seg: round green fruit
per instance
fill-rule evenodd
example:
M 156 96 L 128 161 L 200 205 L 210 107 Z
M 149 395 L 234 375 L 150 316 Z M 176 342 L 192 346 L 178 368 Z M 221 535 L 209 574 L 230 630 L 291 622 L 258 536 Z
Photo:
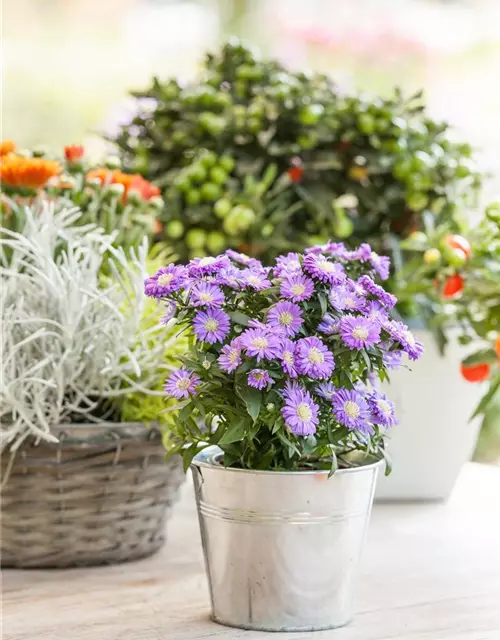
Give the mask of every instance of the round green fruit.
M 230 173 L 233 169 L 235 164 L 235 160 L 230 156 L 226 154 L 219 157 L 218 161 L 218 165 L 222 168 L 228 173 Z
M 436 248 L 430 248 L 425 251 L 423 257 L 424 263 L 428 265 L 433 265 L 439 263 L 441 259 L 441 252 Z
M 227 172 L 223 168 L 219 166 L 214 166 L 210 171 L 210 178 L 213 183 L 221 185 L 225 183 L 227 179 Z
M 201 196 L 203 200 L 208 202 L 215 201 L 219 199 L 221 195 L 221 189 L 219 185 L 209 182 L 202 185 L 200 190 Z
M 184 226 L 181 221 L 175 220 L 171 220 L 166 226 L 166 232 L 167 236 L 173 239 L 178 239 L 183 236 L 184 230 Z
M 215 165 L 217 161 L 217 157 L 215 153 L 211 151 L 205 151 L 200 159 L 200 161 L 201 165 L 207 169 L 211 168 Z
M 420 211 L 424 209 L 428 203 L 429 199 L 424 193 L 414 193 L 410 194 L 406 200 L 408 207 L 414 211 Z
M 317 124 L 323 111 L 322 105 L 318 104 L 313 104 L 311 105 L 307 105 L 301 108 L 299 112 L 298 116 L 300 123 L 306 126 L 311 126 Z
M 220 218 L 224 218 L 228 215 L 232 208 L 232 204 L 230 200 L 226 198 L 221 198 L 215 203 L 214 208 L 214 212 L 216 216 Z
M 188 175 L 191 180 L 197 183 L 201 183 L 205 181 L 207 177 L 207 172 L 205 168 L 199 163 L 198 163 L 191 166 L 188 171 Z
M 211 253 L 216 254 L 220 253 L 227 245 L 227 239 L 225 235 L 218 231 L 213 231 L 207 234 L 206 245 L 208 249 Z
M 197 249 L 202 248 L 205 244 L 206 236 L 205 232 L 201 229 L 192 229 L 187 232 L 185 240 L 186 240 L 186 245 L 191 249 Z
M 186 203 L 193 206 L 199 204 L 201 200 L 201 194 L 199 190 L 195 189 L 190 189 L 190 190 L 186 192 L 185 197 Z

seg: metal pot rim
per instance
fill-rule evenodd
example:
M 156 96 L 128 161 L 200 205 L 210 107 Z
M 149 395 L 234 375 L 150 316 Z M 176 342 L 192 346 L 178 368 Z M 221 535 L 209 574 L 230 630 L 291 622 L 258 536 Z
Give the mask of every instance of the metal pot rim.
M 291 475 L 295 476 L 312 475 L 327 475 L 331 472 L 328 470 L 308 470 L 294 471 L 286 470 L 282 471 L 270 470 L 255 470 L 225 467 L 219 463 L 224 451 L 216 445 L 211 445 L 198 453 L 193 459 L 191 465 L 195 467 L 210 468 L 226 472 L 230 472 L 265 475 Z M 335 475 L 341 474 L 354 473 L 370 470 L 380 467 L 384 463 L 384 459 L 353 467 L 338 469 L 335 473 Z

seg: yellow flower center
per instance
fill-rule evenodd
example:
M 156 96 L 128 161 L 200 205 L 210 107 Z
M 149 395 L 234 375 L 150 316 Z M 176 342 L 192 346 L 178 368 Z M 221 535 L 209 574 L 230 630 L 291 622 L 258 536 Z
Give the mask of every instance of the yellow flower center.
M 294 357 L 292 352 L 288 351 L 284 351 L 282 356 L 285 363 L 289 365 L 293 365 L 294 361 Z
M 235 364 L 238 362 L 239 356 L 239 352 L 236 348 L 232 348 L 228 355 L 228 359 L 231 364 Z
M 213 298 L 212 294 L 208 292 L 202 292 L 200 293 L 199 294 L 199 300 L 205 303 L 212 302 Z
M 335 271 L 334 264 L 326 260 L 320 260 L 318 263 L 319 268 L 324 271 L 329 272 Z
M 249 276 L 247 280 L 248 280 L 248 283 L 257 286 L 261 284 L 261 283 L 260 279 L 256 276 Z
M 199 261 L 199 265 L 202 266 L 208 266 L 214 263 L 215 262 L 215 258 L 211 257 L 204 257 Z
M 159 276 L 158 280 L 158 284 L 162 286 L 168 286 L 171 282 L 175 276 L 171 273 L 167 273 Z
M 366 328 L 362 327 L 356 327 L 352 332 L 353 337 L 360 340 L 366 340 L 369 334 L 368 330 Z
M 279 314 L 278 320 L 280 324 L 286 327 L 289 327 L 293 322 L 293 315 L 289 312 L 283 312 Z
M 309 351 L 308 355 L 308 359 L 310 363 L 317 364 L 322 364 L 324 361 L 324 356 L 322 352 L 318 349 L 316 347 L 312 347 Z
M 257 337 L 252 340 L 252 346 L 257 349 L 262 350 L 267 348 L 268 344 L 268 340 L 264 337 Z
M 305 287 L 302 283 L 298 283 L 293 285 L 292 284 L 291 291 L 295 296 L 299 296 L 305 293 Z
M 298 404 L 296 409 L 296 413 L 298 417 L 301 421 L 306 422 L 310 420 L 312 416 L 312 411 L 309 405 L 305 403 L 302 403 Z
M 264 379 L 264 373 L 260 372 L 255 372 L 254 374 L 253 372 L 253 377 L 259 381 Z
M 347 415 L 351 418 L 356 418 L 358 417 L 360 413 L 360 409 L 358 405 L 354 402 L 349 400 L 344 405 L 344 410 Z
M 205 321 L 204 326 L 204 327 L 207 332 L 213 332 L 217 331 L 219 325 L 218 324 L 217 320 L 213 318 L 210 318 Z
M 391 407 L 388 402 L 382 399 L 380 399 L 377 404 L 380 411 L 385 415 L 387 415 L 391 413 Z
M 190 385 L 190 379 L 186 378 L 182 378 L 178 380 L 177 379 L 176 385 L 175 385 L 178 390 L 185 390 L 189 389 Z
M 354 299 L 349 297 L 350 298 L 345 298 L 345 303 L 346 307 L 350 308 L 354 307 L 356 303 Z

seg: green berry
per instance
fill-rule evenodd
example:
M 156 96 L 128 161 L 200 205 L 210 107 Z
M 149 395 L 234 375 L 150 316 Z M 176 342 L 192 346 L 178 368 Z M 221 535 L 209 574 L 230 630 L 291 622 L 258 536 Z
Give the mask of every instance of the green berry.
M 262 128 L 262 123 L 260 119 L 255 117 L 250 117 L 247 122 L 247 129 L 252 133 L 258 133 Z
M 198 205 L 201 200 L 201 194 L 199 190 L 195 189 L 190 189 L 185 195 L 185 199 L 187 204 L 192 205 Z
M 369 135 L 374 133 L 376 125 L 373 117 L 367 114 L 361 114 L 358 118 L 358 126 L 360 131 L 364 134 Z
M 428 197 L 423 193 L 413 193 L 415 194 L 410 194 L 406 200 L 407 204 L 409 208 L 415 211 L 420 211 L 424 209 L 428 203 Z
M 209 133 L 215 136 L 220 134 L 225 128 L 226 124 L 225 118 L 216 115 L 210 112 L 200 113 L 198 120 L 202 127 Z
M 227 239 L 225 235 L 218 231 L 213 231 L 207 234 L 206 245 L 208 249 L 211 253 L 218 254 L 227 246 Z
M 262 227 L 261 234 L 263 237 L 267 237 L 271 236 L 275 229 L 274 225 L 268 223 Z
M 211 151 L 205 151 L 200 160 L 201 165 L 207 169 L 212 167 L 216 164 L 217 160 L 217 157 L 215 153 Z
M 298 116 L 300 123 L 307 126 L 311 126 L 317 124 L 323 111 L 323 106 L 319 104 L 313 104 L 311 105 L 307 105 L 301 108 L 299 112 Z
M 214 201 L 220 198 L 221 194 L 221 189 L 219 185 L 209 182 L 202 185 L 200 190 L 202 199 L 209 202 Z
M 239 227 L 238 222 L 235 217 L 229 216 L 224 219 L 223 224 L 223 228 L 226 233 L 230 236 L 238 235 L 239 231 Z
M 183 236 L 184 229 L 184 225 L 178 220 L 171 220 L 166 226 L 166 232 L 167 236 L 173 239 L 177 239 Z
M 464 265 L 467 259 L 467 256 L 464 251 L 459 248 L 454 248 L 447 245 L 443 244 L 442 248 L 442 252 L 445 262 L 451 266 L 458 268 Z
M 229 213 L 231 211 L 232 205 L 230 200 L 226 198 L 221 198 L 215 203 L 214 208 L 214 212 L 217 217 L 221 218 L 225 218 Z
M 218 161 L 218 165 L 224 169 L 227 173 L 231 173 L 233 169 L 235 164 L 235 160 L 230 156 L 225 154 L 225 155 L 220 156 L 219 160 Z
M 210 177 L 211 181 L 217 184 L 221 185 L 225 183 L 227 179 L 227 172 L 223 168 L 219 166 L 214 166 L 210 171 Z
M 254 211 L 250 208 L 246 206 L 242 205 L 236 205 L 232 210 L 230 214 L 230 218 L 234 218 L 237 222 L 238 227 L 242 231 L 246 230 L 254 223 L 256 216 Z
M 191 180 L 197 183 L 201 183 L 205 181 L 207 177 L 207 172 L 203 166 L 199 163 L 191 166 L 188 171 L 188 175 Z
M 192 229 L 187 232 L 185 240 L 186 240 L 186 245 L 191 249 L 198 249 L 202 248 L 205 244 L 206 236 L 205 232 L 201 229 Z
M 185 192 L 191 189 L 191 183 L 187 176 L 185 175 L 181 175 L 174 181 L 174 185 L 181 191 Z

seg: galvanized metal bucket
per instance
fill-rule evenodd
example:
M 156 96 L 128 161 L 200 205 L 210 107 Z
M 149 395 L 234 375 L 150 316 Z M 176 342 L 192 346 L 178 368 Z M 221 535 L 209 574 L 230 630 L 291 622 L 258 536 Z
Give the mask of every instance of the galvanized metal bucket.
M 341 627 L 351 619 L 351 601 L 355 571 L 369 519 L 377 475 L 381 462 L 337 471 L 330 479 L 326 471 L 277 472 L 227 469 L 221 465 L 222 451 L 217 447 L 209 447 L 194 458 L 192 467 L 201 534 L 211 595 L 213 620 L 222 624 L 247 629 L 274 631 L 309 631 Z

